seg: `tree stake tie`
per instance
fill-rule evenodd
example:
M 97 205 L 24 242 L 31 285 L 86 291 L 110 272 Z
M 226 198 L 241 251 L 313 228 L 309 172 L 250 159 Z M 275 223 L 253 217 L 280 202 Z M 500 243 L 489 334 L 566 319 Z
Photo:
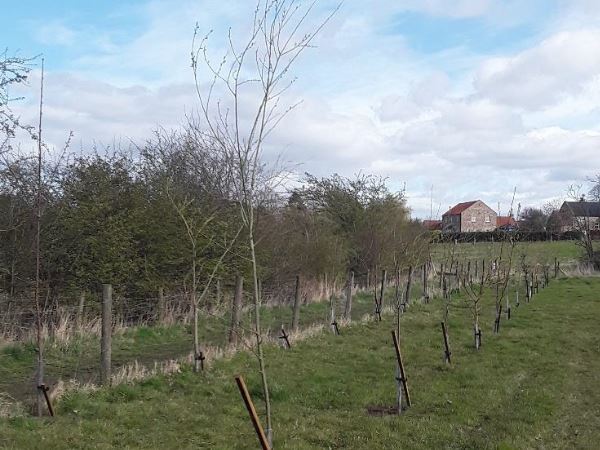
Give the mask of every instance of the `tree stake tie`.
M 204 362 L 206 358 L 203 353 L 204 352 L 200 351 L 199 354 L 195 355 L 195 359 L 196 361 L 200 361 L 201 369 L 202 370 L 204 370 Z

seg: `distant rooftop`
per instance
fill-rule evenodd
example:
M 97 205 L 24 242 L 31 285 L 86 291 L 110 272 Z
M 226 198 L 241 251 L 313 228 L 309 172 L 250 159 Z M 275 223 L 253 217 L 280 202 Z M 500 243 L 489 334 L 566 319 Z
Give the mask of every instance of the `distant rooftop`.
M 578 201 L 574 201 L 570 202 L 564 202 L 561 208 L 562 209 L 566 206 L 574 216 L 579 217 L 600 217 L 600 202 Z
M 459 203 L 445 213 L 443 216 L 450 215 L 458 215 L 460 214 L 478 201 L 479 200 L 474 200 L 476 201 L 472 201 Z

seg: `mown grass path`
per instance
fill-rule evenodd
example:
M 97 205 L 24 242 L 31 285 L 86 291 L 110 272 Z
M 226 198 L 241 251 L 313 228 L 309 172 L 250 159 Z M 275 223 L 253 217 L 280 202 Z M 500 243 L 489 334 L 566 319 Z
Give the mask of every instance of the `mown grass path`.
M 365 413 L 368 405 L 393 405 L 395 396 L 394 361 L 390 335 L 392 317 L 385 317 L 382 323 L 359 324 L 342 330 L 342 336 L 326 334 L 295 344 L 291 352 L 269 347 L 267 357 L 272 389 L 276 449 L 340 448 L 363 449 L 410 448 L 597 448 L 600 441 L 600 390 L 595 382 L 600 369 L 600 338 L 597 333 L 600 314 L 600 278 L 555 280 L 529 304 L 521 304 L 510 321 L 503 320 L 500 336 L 491 335 L 492 304 L 485 306 L 483 347 L 478 353 L 473 349 L 468 313 L 465 309 L 453 308 L 449 331 L 454 363 L 452 368 L 443 366 L 439 303 L 415 306 L 403 317 L 401 342 L 414 405 L 404 416 L 370 417 Z M 257 443 L 232 376 L 242 372 L 260 411 L 259 381 L 255 361 L 250 354 L 238 354 L 230 360 L 219 361 L 210 371 L 200 375 L 187 371 L 173 376 L 153 378 L 139 384 L 122 386 L 89 394 L 71 394 L 60 403 L 57 419 L 22 418 L 0 421 L 0 445 L 11 448 L 178 448 L 255 449 Z

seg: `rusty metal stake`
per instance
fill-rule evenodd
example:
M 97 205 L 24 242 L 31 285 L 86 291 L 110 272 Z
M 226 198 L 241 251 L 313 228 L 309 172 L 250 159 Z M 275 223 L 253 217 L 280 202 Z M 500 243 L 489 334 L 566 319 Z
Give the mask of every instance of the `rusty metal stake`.
M 235 380 L 238 386 L 239 390 L 249 414 L 260 444 L 263 450 L 271 450 L 269 443 L 261 425 L 253 403 L 243 378 L 241 375 L 235 377 Z
M 281 330 L 282 335 L 278 338 L 284 340 L 285 343 L 288 349 L 291 349 L 291 345 L 289 340 L 289 336 L 286 333 L 282 325 Z
M 334 328 L 335 333 L 336 335 L 340 335 L 340 334 L 337 321 L 332 322 L 331 324 Z
M 44 384 L 38 385 L 38 389 L 41 390 L 45 398 L 50 416 L 54 417 L 54 411 L 48 394 L 49 388 L 49 387 Z
M 203 353 L 204 352 L 200 351 L 199 354 L 195 355 L 195 360 L 200 361 L 201 370 L 204 370 L 204 362 L 206 358 Z
M 391 334 L 392 334 L 395 351 L 400 375 L 398 379 L 402 384 L 405 396 L 407 408 L 411 406 L 411 403 L 409 391 L 407 383 L 407 380 L 403 364 L 402 359 L 401 353 L 396 332 L 392 330 Z

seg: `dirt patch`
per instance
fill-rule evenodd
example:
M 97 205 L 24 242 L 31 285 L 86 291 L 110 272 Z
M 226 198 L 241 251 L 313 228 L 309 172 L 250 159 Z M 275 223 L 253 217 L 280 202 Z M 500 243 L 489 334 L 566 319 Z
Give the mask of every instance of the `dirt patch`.
M 398 415 L 398 408 L 395 406 L 372 405 L 366 407 L 367 415 L 376 417 L 392 415 Z

